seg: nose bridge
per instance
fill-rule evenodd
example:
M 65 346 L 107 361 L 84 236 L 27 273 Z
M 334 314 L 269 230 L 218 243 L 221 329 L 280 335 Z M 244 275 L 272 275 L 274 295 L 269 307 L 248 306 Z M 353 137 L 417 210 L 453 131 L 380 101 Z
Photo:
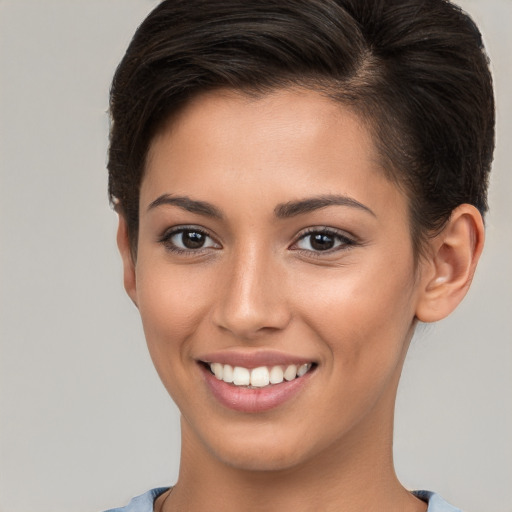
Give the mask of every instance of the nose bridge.
M 226 272 L 216 305 L 214 319 L 218 326 L 241 338 L 250 338 L 264 331 L 283 329 L 288 324 L 290 316 L 283 289 L 284 279 L 283 270 L 271 250 L 262 250 L 253 242 L 240 247 L 234 251 L 226 264 Z

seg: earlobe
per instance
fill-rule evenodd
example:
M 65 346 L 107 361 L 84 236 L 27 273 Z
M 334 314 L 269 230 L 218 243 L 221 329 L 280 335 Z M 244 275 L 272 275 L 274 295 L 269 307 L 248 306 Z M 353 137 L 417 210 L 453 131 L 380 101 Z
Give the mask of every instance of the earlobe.
M 126 220 L 122 214 L 119 214 L 119 221 L 117 233 L 117 244 L 122 259 L 123 269 L 124 286 L 127 293 L 137 307 L 137 293 L 135 267 L 135 263 L 133 258 Z
M 421 279 L 421 287 L 419 300 L 417 305 L 416 316 L 421 322 L 435 322 L 449 315 L 463 299 L 471 283 L 483 247 L 485 235 L 482 217 L 480 213 L 473 205 L 463 204 L 455 209 L 443 230 L 431 240 L 431 255 Z

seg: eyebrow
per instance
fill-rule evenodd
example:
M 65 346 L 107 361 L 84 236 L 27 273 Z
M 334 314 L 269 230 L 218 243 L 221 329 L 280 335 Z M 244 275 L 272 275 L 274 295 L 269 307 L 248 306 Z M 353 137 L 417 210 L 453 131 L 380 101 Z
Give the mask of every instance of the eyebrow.
M 367 212 L 376 217 L 375 213 L 367 206 L 352 198 L 344 195 L 323 195 L 296 201 L 291 201 L 277 206 L 274 210 L 276 217 L 281 218 L 288 218 L 307 213 L 330 206 L 346 206 L 359 209 Z
M 220 210 L 210 203 L 203 201 L 193 200 L 186 196 L 173 196 L 169 194 L 163 194 L 148 205 L 147 212 L 162 205 L 173 205 L 190 212 L 205 216 L 220 219 L 224 218 Z
M 377 216 L 370 208 L 356 200 L 347 196 L 341 195 L 323 195 L 296 201 L 292 201 L 277 205 L 274 210 L 274 213 L 277 218 L 284 219 L 308 213 L 313 211 L 331 206 L 346 206 L 359 209 L 368 212 L 373 216 Z M 163 194 L 149 204 L 147 210 L 149 211 L 162 205 L 172 205 L 177 206 L 187 211 L 201 215 L 218 219 L 223 219 L 222 212 L 212 204 L 205 201 L 193 200 L 186 196 L 173 196 L 169 194 Z

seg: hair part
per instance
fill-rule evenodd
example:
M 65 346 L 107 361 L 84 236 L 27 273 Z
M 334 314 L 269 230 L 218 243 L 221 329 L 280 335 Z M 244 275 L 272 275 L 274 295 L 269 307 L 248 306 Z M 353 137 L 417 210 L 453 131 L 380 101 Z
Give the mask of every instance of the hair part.
M 382 158 L 387 175 L 403 188 L 409 200 L 412 241 L 416 254 L 421 254 L 427 237 L 442 228 L 457 205 L 468 203 L 477 207 L 483 215 L 487 210 L 487 187 L 494 146 L 494 103 L 491 77 L 481 35 L 472 20 L 456 6 L 445 0 L 165 0 L 154 9 L 138 29 L 114 76 L 110 98 L 111 129 L 108 163 L 110 200 L 126 220 L 135 257 L 139 217 L 139 195 L 149 147 L 155 135 L 192 98 L 206 91 L 227 87 L 257 97 L 279 88 L 298 86 L 317 91 L 354 110 L 368 126 Z

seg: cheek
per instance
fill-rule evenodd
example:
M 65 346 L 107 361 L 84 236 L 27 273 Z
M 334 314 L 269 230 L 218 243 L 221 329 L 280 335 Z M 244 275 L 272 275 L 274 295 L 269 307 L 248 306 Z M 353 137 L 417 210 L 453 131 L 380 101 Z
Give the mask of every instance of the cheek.
M 303 315 L 311 335 L 322 352 L 324 393 L 316 405 L 323 403 L 325 413 L 329 419 L 325 424 L 332 436 L 338 436 L 340 432 L 346 432 L 375 409 L 377 403 L 383 404 L 383 411 L 391 408 L 403 362 L 413 330 L 413 312 L 411 306 L 411 283 L 408 277 L 394 274 L 393 278 L 377 279 L 374 273 L 354 275 L 350 278 L 333 279 L 328 283 L 317 283 L 315 294 L 316 300 L 308 300 L 309 305 Z
M 333 364 L 340 364 L 346 367 L 373 367 L 377 370 L 393 364 L 399 357 L 408 341 L 410 332 L 414 319 L 412 270 L 400 268 L 394 270 L 381 264 L 355 269 L 341 269 L 327 279 L 314 279 L 314 286 L 304 287 L 315 292 L 297 294 L 298 303 L 302 304 L 302 316 L 313 331 L 317 333 L 328 347 L 332 357 Z
M 178 266 L 172 266 L 156 261 L 141 261 L 140 269 L 137 273 L 137 291 L 138 305 L 148 346 L 157 368 L 162 364 L 161 360 L 168 361 L 170 351 L 175 355 L 177 351 L 182 359 L 186 356 L 187 340 L 197 327 L 206 313 L 212 283 L 201 270 L 188 265 Z

